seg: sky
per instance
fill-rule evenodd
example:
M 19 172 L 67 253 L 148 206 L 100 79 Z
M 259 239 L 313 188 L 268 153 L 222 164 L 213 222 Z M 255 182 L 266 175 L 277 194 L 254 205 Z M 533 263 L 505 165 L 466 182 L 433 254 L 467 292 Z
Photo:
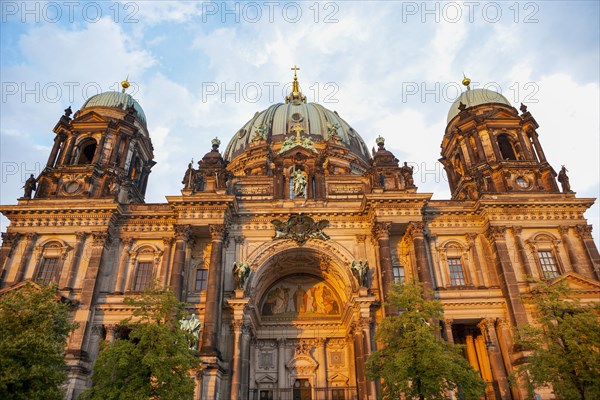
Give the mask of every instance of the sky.
M 173 2 L 157 1 L 90 2 L 76 1 L 1 1 L 0 80 L 2 85 L 0 111 L 1 204 L 15 204 L 28 174 L 42 172 L 54 140 L 52 129 L 68 105 L 77 111 L 88 97 L 104 91 L 120 90 L 119 82 L 128 77 L 132 85 L 129 90 L 145 111 L 157 163 L 150 176 L 146 197 L 148 203 L 164 203 L 166 195 L 179 195 L 182 177 L 192 157 L 196 162 L 211 148 L 210 140 L 217 136 L 222 142 L 221 149 L 255 113 L 284 100 L 293 78 L 292 66 L 297 65 L 301 89 L 308 99 L 338 112 L 363 138 L 370 148 L 379 134 L 386 139 L 386 148 L 415 167 L 414 178 L 420 192 L 432 192 L 434 200 L 450 198 L 447 180 L 438 161 L 448 110 L 460 91 L 463 72 L 472 80 L 471 88 L 484 87 L 500 92 L 515 106 L 525 103 L 541 127 L 537 131 L 548 160 L 557 172 L 563 164 L 568 169 L 572 188 L 579 197 L 599 197 L 600 187 L 600 26 L 599 1 L 456 2 L 342 1 Z M 596 203 L 586 214 L 598 244 L 600 224 L 600 209 Z M 0 231 L 6 231 L 7 219 L 0 218 Z

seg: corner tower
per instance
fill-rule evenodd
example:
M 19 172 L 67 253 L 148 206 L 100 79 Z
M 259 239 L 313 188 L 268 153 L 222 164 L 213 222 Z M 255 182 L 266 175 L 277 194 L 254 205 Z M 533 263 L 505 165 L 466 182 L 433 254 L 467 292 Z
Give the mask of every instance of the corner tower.
M 537 123 L 525 105 L 521 105 L 520 114 L 503 95 L 487 89 L 470 89 L 470 80 L 466 77 L 462 83 L 468 88 L 454 102 L 449 110 L 446 129 L 441 148 L 441 161 L 447 173 L 453 200 L 476 199 L 485 193 L 530 192 L 558 193 L 559 190 L 555 180 L 556 173 L 547 161 L 538 138 Z
M 71 107 L 67 108 L 54 128 L 55 135 L 54 144 L 45 168 L 37 180 L 36 199 L 60 198 L 113 198 L 120 203 L 135 203 L 144 202 L 147 181 L 153 164 L 153 148 L 147 128 L 145 115 L 140 104 L 124 91 L 130 86 L 126 79 L 121 84 L 123 88 L 122 92 L 106 92 L 93 96 L 87 100 L 79 111 L 71 118 Z

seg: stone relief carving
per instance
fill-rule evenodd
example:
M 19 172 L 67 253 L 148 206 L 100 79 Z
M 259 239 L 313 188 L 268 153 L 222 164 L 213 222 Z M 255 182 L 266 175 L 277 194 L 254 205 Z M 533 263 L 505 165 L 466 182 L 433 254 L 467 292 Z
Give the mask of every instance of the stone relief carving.
M 323 220 L 316 222 L 310 217 L 301 213 L 296 215 L 292 215 L 285 223 L 277 219 L 270 221 L 275 227 L 275 235 L 272 239 L 291 239 L 302 245 L 309 239 L 330 240 L 329 236 L 322 230 L 329 225 L 329 221 Z

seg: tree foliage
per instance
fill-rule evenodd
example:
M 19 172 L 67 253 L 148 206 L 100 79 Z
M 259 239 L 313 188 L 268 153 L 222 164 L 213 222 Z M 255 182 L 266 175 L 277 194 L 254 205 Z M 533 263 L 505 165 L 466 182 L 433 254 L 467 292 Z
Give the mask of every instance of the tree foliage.
M 92 379 L 94 385 L 79 397 L 84 400 L 97 400 L 158 399 L 163 400 L 192 399 L 194 391 L 194 382 L 189 371 L 196 366 L 197 358 L 189 348 L 189 336 L 179 328 L 179 321 L 182 315 L 183 303 L 178 302 L 170 288 L 149 290 L 139 297 L 126 299 L 124 302 L 135 307 L 134 316 L 122 322 L 122 326 L 131 329 L 128 338 L 115 340 L 112 344 L 104 343 L 95 364 Z
M 46 286 L 41 288 L 30 283 L 0 296 L 0 399 L 63 399 L 64 394 L 61 388 L 67 378 L 66 365 L 64 357 L 67 336 L 77 326 L 69 322 L 69 311 L 67 305 L 60 302 L 54 287 Z
M 531 353 L 526 364 L 521 365 L 517 372 L 528 383 L 530 394 L 535 388 L 551 385 L 558 398 L 565 399 L 600 399 L 600 304 L 582 305 L 563 281 L 553 285 L 539 281 L 532 291 L 531 301 L 535 308 L 536 325 L 526 325 L 516 330 L 515 343 Z
M 408 398 L 431 399 L 446 399 L 448 391 L 459 388 L 465 399 L 479 399 L 484 395 L 485 383 L 462 355 L 460 346 L 450 344 L 437 337 L 438 326 L 430 321 L 439 320 L 444 315 L 440 301 L 424 299 L 422 286 L 415 284 L 403 284 L 394 286 L 388 298 L 390 305 L 402 311 L 397 315 L 390 315 L 383 319 L 376 332 L 376 340 L 382 344 L 382 348 L 372 353 L 367 362 L 367 373 L 371 379 L 382 379 L 383 397 L 387 399 L 402 398 L 402 393 Z

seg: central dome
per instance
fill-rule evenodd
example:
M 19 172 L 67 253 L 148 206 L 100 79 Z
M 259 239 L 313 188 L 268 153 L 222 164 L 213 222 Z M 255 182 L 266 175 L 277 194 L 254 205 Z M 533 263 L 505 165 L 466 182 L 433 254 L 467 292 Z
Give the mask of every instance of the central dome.
M 333 135 L 337 134 L 344 143 L 364 160 L 370 160 L 370 155 L 362 138 L 351 126 L 334 111 L 328 109 L 319 104 L 296 101 L 292 102 L 275 104 L 261 112 L 257 112 L 233 137 L 226 148 L 224 156 L 226 160 L 230 161 L 243 152 L 256 140 L 265 139 L 272 143 L 283 142 L 287 136 L 295 136 L 300 133 L 304 136 L 309 135 L 314 142 L 326 141 Z

